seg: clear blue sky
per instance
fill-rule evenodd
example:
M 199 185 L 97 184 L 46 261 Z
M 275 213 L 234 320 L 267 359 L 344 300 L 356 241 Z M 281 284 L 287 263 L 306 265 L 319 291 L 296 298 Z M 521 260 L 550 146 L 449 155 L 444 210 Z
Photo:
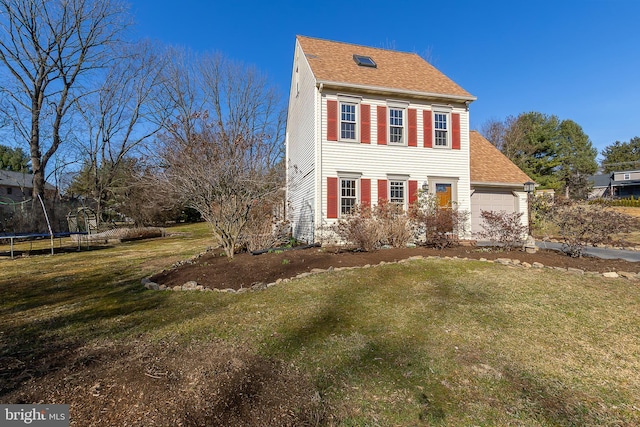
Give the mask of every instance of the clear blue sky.
M 426 55 L 434 65 L 479 99 L 471 105 L 471 127 L 478 129 L 490 118 L 499 119 L 525 112 L 536 111 L 575 121 L 581 125 L 599 151 L 616 140 L 625 141 L 640 134 L 640 0 L 475 1 L 411 1 L 281 1 L 129 0 L 136 20 L 136 34 L 169 44 L 187 46 L 196 51 L 218 51 L 233 59 L 257 66 L 280 88 L 285 102 L 288 95 L 296 34 L 377 47 L 384 47 Z

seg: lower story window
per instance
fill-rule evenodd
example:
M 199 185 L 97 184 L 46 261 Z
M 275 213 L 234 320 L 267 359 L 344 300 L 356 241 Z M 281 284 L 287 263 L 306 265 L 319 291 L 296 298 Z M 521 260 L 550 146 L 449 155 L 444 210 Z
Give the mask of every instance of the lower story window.
M 341 178 L 340 181 L 340 213 L 344 215 L 348 214 L 352 212 L 356 204 L 357 197 L 356 192 L 356 188 L 357 180 L 349 178 Z
M 389 201 L 393 203 L 399 204 L 404 206 L 405 202 L 405 193 L 406 195 L 405 186 L 405 181 L 397 181 L 391 180 L 389 183 L 389 191 L 390 189 L 389 196 L 390 194 Z

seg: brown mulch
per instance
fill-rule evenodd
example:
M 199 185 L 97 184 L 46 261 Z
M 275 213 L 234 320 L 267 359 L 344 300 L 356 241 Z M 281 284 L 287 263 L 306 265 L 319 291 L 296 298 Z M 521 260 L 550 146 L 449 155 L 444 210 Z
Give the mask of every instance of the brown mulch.
M 290 278 L 313 269 L 322 269 L 380 264 L 381 261 L 392 262 L 419 255 L 479 259 L 511 258 L 532 264 L 536 262 L 552 267 L 575 268 L 591 272 L 626 271 L 640 273 L 640 263 L 630 262 L 618 259 L 610 260 L 592 257 L 572 258 L 557 251 L 549 250 L 540 250 L 534 254 L 529 254 L 519 250 L 508 252 L 489 252 L 485 248 L 461 246 L 442 250 L 420 247 L 383 249 L 371 252 L 362 252 L 350 251 L 337 248 L 315 248 L 281 251 L 256 255 L 245 253 L 235 255 L 231 261 L 219 252 L 208 252 L 193 260 L 153 276 L 151 280 L 159 284 L 173 287 L 192 281 L 211 289 L 235 289 L 246 288 L 258 283 L 271 283 L 279 279 Z

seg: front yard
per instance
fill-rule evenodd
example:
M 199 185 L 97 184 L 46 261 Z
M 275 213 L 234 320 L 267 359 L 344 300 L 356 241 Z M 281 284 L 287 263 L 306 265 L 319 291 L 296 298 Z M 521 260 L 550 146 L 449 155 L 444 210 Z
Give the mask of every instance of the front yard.
M 264 291 L 241 293 L 146 291 L 140 284 L 140 279 L 203 250 L 209 244 L 202 224 L 181 228 L 186 235 L 130 243 L 94 251 L 0 261 L 0 403 L 34 402 L 71 404 L 72 425 L 337 425 L 341 426 L 472 425 L 640 425 L 640 286 L 635 281 L 578 275 L 550 270 L 526 270 L 474 261 L 450 260 L 419 260 L 364 269 L 324 273 L 277 285 Z

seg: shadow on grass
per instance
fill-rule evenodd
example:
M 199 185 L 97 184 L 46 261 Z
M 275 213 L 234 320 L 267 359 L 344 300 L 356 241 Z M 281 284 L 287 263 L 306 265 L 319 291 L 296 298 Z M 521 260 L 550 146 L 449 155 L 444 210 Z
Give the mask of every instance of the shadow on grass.
M 386 407 L 414 418 L 411 423 L 439 423 L 463 417 L 469 403 L 478 400 L 477 405 L 488 413 L 510 413 L 516 401 L 518 414 L 512 414 L 515 419 L 526 419 L 552 425 L 601 425 L 620 416 L 603 408 L 601 399 L 585 394 L 557 379 L 527 375 L 525 370 L 510 367 L 509 352 L 520 352 L 520 348 L 493 349 L 492 338 L 497 333 L 511 333 L 507 327 L 515 320 L 510 306 L 484 284 L 478 284 L 460 271 L 461 267 L 429 264 L 428 270 L 408 267 L 383 267 L 380 272 L 363 271 L 333 285 L 320 287 L 309 286 L 311 292 L 318 292 L 318 298 L 301 320 L 286 322 L 275 337 L 264 338 L 263 347 L 268 354 L 290 360 L 313 358 L 309 363 L 316 371 L 315 382 L 322 394 L 330 393 L 339 400 L 345 395 L 355 408 L 353 413 L 359 413 L 365 408 L 378 405 L 376 416 Z M 419 308 L 418 316 L 425 319 L 424 324 L 408 318 L 402 320 L 398 326 L 389 326 L 390 316 L 378 315 L 387 310 L 405 310 Z M 401 402 L 378 403 L 378 398 L 396 394 L 412 397 Z M 478 373 L 477 368 L 484 365 L 497 367 L 495 377 Z M 367 424 L 366 414 L 359 414 L 352 424 Z M 419 304 L 406 303 L 412 298 L 423 298 Z M 395 299 L 393 292 L 407 293 Z M 461 357 L 460 352 L 468 352 L 468 357 Z M 530 315 L 540 315 L 535 309 Z
M 567 426 L 598 425 L 610 424 L 615 416 L 607 413 L 605 405 L 598 405 L 592 398 L 553 379 L 537 377 L 524 369 L 509 367 L 506 371 L 505 378 L 509 383 L 509 387 L 522 403 L 521 411 L 526 413 L 532 418 L 544 424 Z
M 154 328 L 181 321 L 197 316 L 197 310 L 173 309 L 167 301 L 170 296 L 169 292 L 147 291 L 138 282 L 127 279 L 115 281 L 106 276 L 90 279 L 85 278 L 78 282 L 64 281 L 31 280 L 27 283 L 2 286 L 0 297 L 4 307 L 0 312 L 0 397 L 20 387 L 25 381 L 40 377 L 65 366 L 73 357 L 75 351 L 89 341 L 129 334 L 137 329 L 142 333 Z
M 72 244 L 62 247 L 54 247 L 54 254 L 60 255 L 60 254 L 84 252 L 90 252 L 113 248 L 113 245 L 94 245 L 87 247 L 83 245 L 79 251 L 77 244 Z M 14 249 L 13 254 L 14 258 L 20 258 L 24 256 L 44 256 L 51 255 L 51 248 L 26 249 Z M 11 250 L 0 250 L 0 258 L 7 258 L 11 259 Z

